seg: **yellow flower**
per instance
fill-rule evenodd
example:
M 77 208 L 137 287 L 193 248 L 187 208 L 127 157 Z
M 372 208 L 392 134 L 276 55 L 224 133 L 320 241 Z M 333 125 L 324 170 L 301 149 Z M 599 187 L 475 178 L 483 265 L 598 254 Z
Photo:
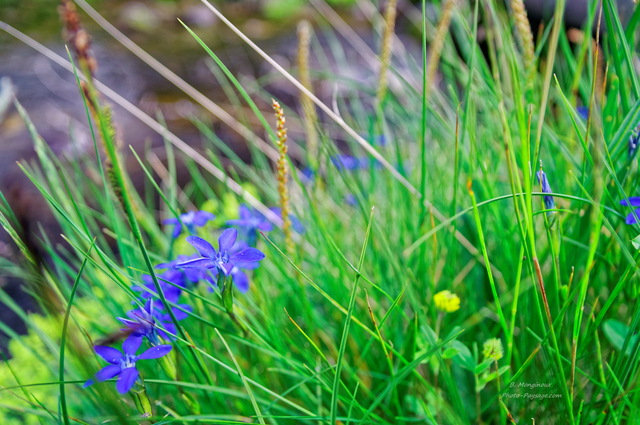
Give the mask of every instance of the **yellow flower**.
M 443 290 L 434 295 L 434 301 L 437 309 L 448 313 L 457 311 L 460 307 L 460 299 L 457 295 L 453 293 L 448 290 Z
M 483 354 L 486 359 L 490 359 L 496 361 L 500 360 L 503 356 L 503 346 L 501 340 L 498 338 L 491 338 L 484 342 L 483 347 Z

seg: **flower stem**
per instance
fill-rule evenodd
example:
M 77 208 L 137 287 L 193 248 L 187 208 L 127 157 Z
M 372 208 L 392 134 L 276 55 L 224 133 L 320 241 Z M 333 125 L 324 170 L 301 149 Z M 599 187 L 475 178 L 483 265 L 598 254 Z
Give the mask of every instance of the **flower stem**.
M 131 397 L 138 410 L 143 418 L 150 418 L 153 414 L 151 401 L 146 393 L 146 389 L 144 385 L 144 382 L 141 377 L 136 383 L 134 387 L 130 392 Z M 150 420 L 150 423 L 154 423 L 157 421 Z
M 245 337 L 248 333 L 247 328 L 240 322 L 234 312 L 233 282 L 233 278 L 230 276 L 224 276 L 219 280 L 218 284 L 222 289 L 222 294 L 221 294 L 223 305 L 230 319 L 242 330 Z

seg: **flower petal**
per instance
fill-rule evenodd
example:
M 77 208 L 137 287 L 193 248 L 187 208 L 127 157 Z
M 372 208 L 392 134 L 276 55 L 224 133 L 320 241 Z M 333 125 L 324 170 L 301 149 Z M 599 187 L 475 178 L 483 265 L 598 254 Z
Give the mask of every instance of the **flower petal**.
M 165 323 L 164 325 L 163 323 L 164 329 L 164 330 L 158 328 L 157 331 L 158 335 L 164 339 L 169 340 L 173 340 L 173 335 L 177 335 L 177 328 L 171 323 Z
M 231 249 L 235 243 L 237 236 L 237 230 L 230 228 L 222 232 L 222 233 L 218 239 L 219 247 L 220 252 L 227 251 Z
M 181 218 L 182 223 L 188 226 L 193 224 L 193 221 L 195 212 L 194 211 L 190 211 L 186 213 L 180 215 L 180 220 Z
M 248 220 L 240 219 L 232 219 L 234 220 L 230 220 L 226 221 L 226 225 L 229 226 L 248 227 L 250 226 L 250 222 L 249 224 Z
M 173 308 L 174 315 L 177 321 L 183 320 L 189 317 L 190 313 L 193 311 L 192 306 L 191 306 L 187 304 L 178 304 L 178 306 L 183 310 L 181 310 L 177 308 Z
M 223 263 L 225 264 L 220 264 L 219 266 L 222 272 L 227 276 L 230 274 L 234 267 L 235 266 L 231 263 Z
M 147 321 L 152 320 L 152 316 L 150 314 L 148 310 L 140 309 L 135 309 L 128 312 L 127 311 L 127 316 L 131 319 L 136 322 L 144 321 L 145 320 Z M 153 300 L 149 297 L 149 301 Z
M 640 207 L 640 197 L 629 197 L 628 199 L 624 199 L 620 201 L 620 204 L 624 206 L 631 206 Z
M 118 350 L 114 348 L 105 346 L 99 346 L 94 346 L 95 352 L 107 362 L 112 364 L 116 364 L 123 358 L 123 354 Z
M 297 233 L 302 234 L 305 232 L 305 227 L 302 223 L 296 216 L 292 215 L 290 217 L 292 227 Z
M 215 263 L 211 259 L 202 257 L 204 258 L 199 258 L 187 261 L 183 263 L 178 264 L 177 267 L 184 268 L 211 268 L 215 267 Z
M 139 375 L 138 370 L 134 367 L 130 367 L 123 370 L 116 384 L 116 388 L 119 393 L 122 394 L 129 392 L 135 383 Z
M 638 208 L 628 215 L 627 216 L 625 220 L 626 224 L 632 225 L 633 224 L 637 224 L 640 220 L 640 208 Z
M 172 233 L 172 238 L 175 239 L 179 237 L 182 232 L 182 225 L 178 223 L 175 226 Z
M 266 220 L 261 222 L 257 225 L 257 229 L 258 229 L 264 232 L 270 232 L 273 230 L 273 226 L 271 222 L 267 221 Z
M 144 306 L 143 310 L 147 313 L 149 317 L 148 316 L 149 319 L 152 318 L 155 307 L 154 300 L 152 299 L 148 299 L 150 300 L 147 300 Z
M 231 262 L 252 262 L 259 261 L 265 258 L 265 254 L 259 250 L 255 248 L 248 248 L 244 250 L 233 255 L 230 259 Z
M 100 382 L 114 377 L 121 373 L 121 366 L 112 364 L 103 368 L 95 374 L 95 379 Z
M 132 320 L 119 317 L 115 318 L 124 324 L 124 325 L 133 329 L 134 328 L 138 325 L 138 322 Z
M 147 359 L 154 359 L 162 357 L 168 354 L 172 349 L 172 345 L 161 345 L 150 348 L 137 357 L 138 360 Z
M 333 165 L 339 170 L 344 170 L 342 169 L 350 170 L 354 170 L 359 168 L 361 162 L 359 158 L 354 157 L 350 155 L 343 154 L 341 155 L 336 155 L 331 157 L 330 159 Z
M 206 211 L 197 211 L 195 213 L 193 222 L 196 226 L 200 227 L 205 225 L 208 221 L 213 220 L 215 219 L 215 215 Z
M 210 243 L 203 239 L 199 237 L 195 236 L 190 236 L 185 239 L 199 252 L 202 257 L 208 258 L 212 258 L 216 255 L 216 251 Z
M 239 262 L 235 261 L 234 263 L 235 267 L 240 268 L 238 269 L 252 270 L 257 269 L 260 265 L 260 263 L 256 261 L 257 262 Z
M 586 121 L 588 119 L 589 115 L 589 111 L 588 107 L 584 106 L 578 106 L 576 109 L 578 114 L 582 119 Z
M 239 218 L 243 220 L 247 220 L 251 218 L 252 214 L 250 208 L 243 204 L 241 204 L 239 208 Z
M 177 301 L 180 296 L 182 291 L 179 287 L 171 286 L 169 287 L 163 288 L 163 293 L 167 301 L 173 303 Z M 159 302 L 158 307 L 158 308 L 162 308 Z
M 243 293 L 247 292 L 249 288 L 249 280 L 246 274 L 243 272 L 239 270 L 235 270 L 232 272 L 233 280 L 234 284 L 239 291 Z
M 168 218 L 164 220 L 163 219 L 163 224 L 180 224 L 180 221 L 176 218 Z
M 203 278 L 210 284 L 215 287 L 217 287 L 217 283 L 218 277 L 212 273 L 208 271 L 207 270 L 204 274 Z
M 142 339 L 140 336 L 130 335 L 123 343 L 122 348 L 123 346 L 123 352 L 126 354 L 130 355 L 134 355 L 141 345 Z
M 186 268 L 184 271 L 184 277 L 186 278 L 185 287 L 187 282 L 192 283 L 197 283 L 201 278 L 202 274 L 202 270 L 195 269 L 193 268 Z

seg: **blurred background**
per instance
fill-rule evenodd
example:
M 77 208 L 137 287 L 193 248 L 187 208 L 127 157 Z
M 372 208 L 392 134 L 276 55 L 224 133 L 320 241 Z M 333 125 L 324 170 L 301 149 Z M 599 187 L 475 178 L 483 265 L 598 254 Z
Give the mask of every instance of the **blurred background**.
M 14 210 L 33 251 L 46 258 L 39 248 L 44 233 L 55 241 L 56 230 L 53 219 L 41 196 L 16 165 L 19 160 L 29 161 L 35 155 L 32 140 L 23 121 L 12 103 L 14 94 L 36 124 L 38 131 L 56 153 L 67 156 L 91 154 L 93 146 L 82 101 L 73 75 L 5 31 L 0 31 L 0 190 Z M 233 113 L 234 109 L 217 80 L 220 72 L 179 22 L 178 18 L 195 31 L 247 88 L 252 86 L 257 94 L 264 90 L 288 105 L 296 105 L 297 93 L 201 3 L 195 0 L 142 1 L 138 0 L 101 0 L 90 2 L 91 6 L 109 22 L 157 60 L 227 111 Z M 381 22 L 372 18 L 384 7 L 385 1 L 354 0 L 230 0 L 214 2 L 228 18 L 287 69 L 295 69 L 297 46 L 296 26 L 304 18 L 312 24 L 317 49 L 330 48 L 326 37 L 335 37 L 323 32 L 328 23 L 340 20 L 375 52 L 379 50 Z M 213 129 L 219 137 L 240 155 L 247 154 L 244 139 L 132 54 L 82 10 L 83 24 L 92 38 L 92 49 L 98 64 L 97 78 L 151 116 L 161 115 L 171 130 L 188 143 L 196 147 L 201 145 L 201 135 L 191 121 L 195 116 Z M 30 37 L 65 58 L 64 36 L 58 13 L 58 2 L 49 0 L 0 0 L 0 20 Z M 123 143 L 141 150 L 146 147 L 162 162 L 163 158 L 163 138 L 123 110 L 115 107 L 116 120 Z M 399 0 L 396 28 L 406 54 L 420 62 L 420 1 Z M 336 81 L 343 77 L 365 83 L 377 77 L 366 61 L 354 53 L 348 69 L 333 66 L 333 84 L 322 84 L 320 77 L 314 90 L 321 98 L 330 99 Z M 36 309 L 28 294 L 22 291 L 19 276 L 0 276 L 0 287 L 21 305 Z M 526 5 L 535 30 L 552 15 L 556 2 L 543 0 L 527 0 Z M 586 15 L 586 0 L 568 0 L 565 22 L 568 27 L 581 27 Z M 0 237 L 0 256 L 9 268 L 15 253 L 7 235 L 3 233 Z M 20 331 L 20 322 L 10 309 L 0 309 L 0 320 Z M 625 19 L 634 7 L 630 0 L 620 0 L 621 17 Z M 426 13 L 436 22 L 439 6 L 428 1 Z M 6 344 L 6 337 L 0 331 L 0 348 Z M 248 122 L 248 126 L 260 131 L 259 123 Z M 295 123 L 291 123 L 293 139 L 296 143 Z
M 40 135 L 57 154 L 69 157 L 92 154 L 94 148 L 79 90 L 73 75 L 6 31 L 0 32 L 0 189 L 15 212 L 31 250 L 45 260 L 41 242 L 45 234 L 55 243 L 60 241 L 55 221 L 44 200 L 17 165 L 18 161 L 30 161 L 36 154 L 28 129 L 12 102 L 14 94 L 34 122 Z M 297 94 L 288 84 L 197 0 L 134 1 L 128 0 L 90 1 L 90 6 L 106 20 L 157 60 L 232 115 L 237 105 L 231 105 L 219 82 L 220 71 L 178 20 L 182 21 L 197 33 L 244 85 L 258 91 L 266 90 L 286 104 L 296 105 Z M 91 48 L 99 66 L 95 77 L 152 117 L 161 116 L 169 129 L 193 147 L 201 147 L 201 134 L 191 120 L 200 119 L 241 156 L 247 155 L 245 139 L 195 102 L 129 51 L 81 9 L 82 24 L 91 36 Z M 297 49 L 296 26 L 303 18 L 310 21 L 322 45 L 322 29 L 326 20 L 313 3 L 297 0 L 246 0 L 214 2 L 228 18 L 287 69 L 294 68 Z M 66 59 L 65 37 L 56 0 L 0 0 L 0 20 Z M 139 153 L 146 148 L 161 162 L 165 155 L 162 137 L 118 106 L 113 105 L 120 138 L 125 146 L 133 145 Z M 322 11 L 334 7 L 340 17 L 374 50 L 378 50 L 370 17 L 376 6 L 367 1 L 359 5 L 353 0 L 316 1 Z M 37 309 L 35 302 L 23 291 L 20 276 L 0 276 L 0 287 L 28 311 Z M 403 1 L 397 28 L 407 27 L 408 38 L 414 38 L 415 54 L 420 52 L 415 26 L 408 25 L 409 16 L 417 23 L 420 19 L 420 10 L 410 2 Z M 375 79 L 375 73 L 360 60 L 354 60 L 352 69 L 333 69 L 348 79 Z M 0 260 L 5 270 L 11 270 L 11 262 L 17 255 L 8 235 L 3 232 L 0 236 Z M 20 332 L 24 330 L 22 323 L 10 308 L 1 308 L 0 320 Z M 134 172 L 134 184 L 143 184 L 144 177 L 129 157 Z M 335 87 L 315 87 L 320 96 L 327 97 Z M 0 331 L 0 349 L 6 346 L 7 336 Z M 261 93 L 254 99 L 262 107 L 270 110 L 270 105 L 260 102 Z M 260 124 L 248 122 L 248 126 L 260 133 Z

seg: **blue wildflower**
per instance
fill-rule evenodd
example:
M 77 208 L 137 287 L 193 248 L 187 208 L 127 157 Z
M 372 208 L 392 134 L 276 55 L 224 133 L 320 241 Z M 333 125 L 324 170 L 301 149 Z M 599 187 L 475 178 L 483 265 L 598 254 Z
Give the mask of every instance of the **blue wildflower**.
M 332 156 L 330 159 L 334 166 L 339 170 L 345 170 L 352 171 L 357 170 L 366 169 L 370 166 L 374 166 L 377 168 L 381 168 L 382 164 L 378 161 L 374 159 L 370 159 L 367 157 L 355 157 L 344 154 Z
M 184 288 L 188 287 L 192 284 L 195 284 L 203 278 L 202 270 L 194 268 L 181 268 L 177 265 L 198 257 L 198 255 L 196 254 L 192 256 L 181 255 L 177 256 L 175 260 L 166 263 L 162 263 L 155 266 L 156 269 L 166 269 L 167 271 L 162 274 L 164 276 L 167 272 L 168 280 L 175 283 Z
M 540 169 L 536 174 L 539 181 L 541 185 L 541 189 L 543 193 L 553 193 L 548 181 L 545 173 Z M 553 196 L 548 196 L 544 195 L 543 198 L 545 209 L 550 210 L 555 209 L 555 204 Z
M 176 218 L 169 218 L 164 220 L 163 223 L 175 225 L 172 236 L 175 240 L 182 232 L 182 225 L 185 225 L 190 234 L 196 233 L 195 228 L 198 227 L 203 227 L 209 221 L 215 219 L 214 215 L 205 211 L 191 211 L 180 215 L 180 219 Z
M 181 292 L 181 288 L 186 288 L 185 273 L 176 269 L 172 269 L 156 275 L 158 279 L 161 288 L 166 297 L 176 298 L 177 299 Z M 155 284 L 151 276 L 145 273 L 142 277 L 144 284 L 143 286 L 137 285 L 131 289 L 141 292 L 140 296 L 145 299 L 152 297 L 158 297 Z
M 314 181 L 315 173 L 313 169 L 309 167 L 306 167 L 300 171 L 299 177 L 302 183 L 307 184 L 311 183 Z
M 257 209 L 241 205 L 239 211 L 239 219 L 236 219 L 227 221 L 227 225 L 235 226 L 241 229 L 246 237 L 249 246 L 255 246 L 257 241 L 257 235 L 258 231 L 269 232 L 273 230 L 273 224 L 259 211 Z M 300 220 L 296 217 L 290 214 L 289 216 L 294 230 L 299 233 L 303 233 L 305 229 Z M 280 218 L 282 217 L 280 208 L 270 208 L 270 211 Z
M 635 210 L 626 217 L 625 222 L 630 225 L 637 224 L 640 220 L 640 208 L 636 208 Z M 624 206 L 640 207 L 640 197 L 631 197 L 620 201 L 620 204 Z
M 249 288 L 249 279 L 247 275 L 242 269 L 251 270 L 255 269 L 260 266 L 258 262 L 245 262 L 237 261 L 234 266 L 230 273 L 233 279 L 234 284 L 239 291 L 243 293 L 247 292 Z M 241 241 L 237 241 L 231 251 L 230 251 L 232 255 L 241 251 L 249 247 L 245 242 Z
M 155 308 L 160 302 L 159 300 L 149 299 L 142 308 L 132 310 L 127 313 L 128 319 L 122 318 L 117 318 L 128 327 L 124 330 L 132 330 L 131 335 L 142 337 L 146 337 L 152 345 L 158 345 L 159 342 L 158 337 L 166 339 L 171 339 L 170 334 L 176 334 L 177 330 L 174 324 L 172 323 L 170 314 L 164 313 L 162 309 Z M 192 307 L 186 304 L 179 304 L 175 307 L 170 307 L 177 321 L 182 320 L 188 317 L 188 313 L 192 311 Z M 175 304 L 178 298 L 172 294 L 166 294 L 167 301 Z
M 249 247 L 236 252 L 233 250 L 237 237 L 237 230 L 233 229 L 225 229 L 218 239 L 219 250 L 217 251 L 210 243 L 203 239 L 196 236 L 191 236 L 186 239 L 197 250 L 201 257 L 181 263 L 179 266 L 184 267 L 196 267 L 208 269 L 212 269 L 218 276 L 222 275 L 226 276 L 230 275 L 234 267 L 242 267 L 247 268 L 247 264 L 259 262 L 266 257 L 259 249 Z
M 368 166 L 368 162 L 367 158 L 357 158 L 350 155 L 342 154 L 333 156 L 330 159 L 334 166 L 339 170 L 354 170 L 366 168 Z
M 243 230 L 248 240 L 250 245 L 255 245 L 258 231 L 269 232 L 273 230 L 273 224 L 261 213 L 257 209 L 248 207 L 244 205 L 240 205 L 239 210 L 239 219 L 230 220 L 225 224 L 232 226 L 236 226 Z
M 589 115 L 589 110 L 587 106 L 578 106 L 576 109 L 576 110 L 578 114 L 582 119 L 586 121 L 588 119 Z
M 172 350 L 172 345 L 161 345 L 155 346 L 145 351 L 139 355 L 135 354 L 139 348 L 142 341 L 140 336 L 131 335 L 123 342 L 122 349 L 122 353 L 118 350 L 114 348 L 106 346 L 94 346 L 95 352 L 106 361 L 110 364 L 96 373 L 95 378 L 98 382 L 120 376 L 116 384 L 116 389 L 120 394 L 124 394 L 131 390 L 139 376 L 139 372 L 136 367 L 136 362 L 139 360 L 160 358 L 168 354 Z M 83 386 L 86 387 L 93 384 L 94 380 L 90 379 Z

